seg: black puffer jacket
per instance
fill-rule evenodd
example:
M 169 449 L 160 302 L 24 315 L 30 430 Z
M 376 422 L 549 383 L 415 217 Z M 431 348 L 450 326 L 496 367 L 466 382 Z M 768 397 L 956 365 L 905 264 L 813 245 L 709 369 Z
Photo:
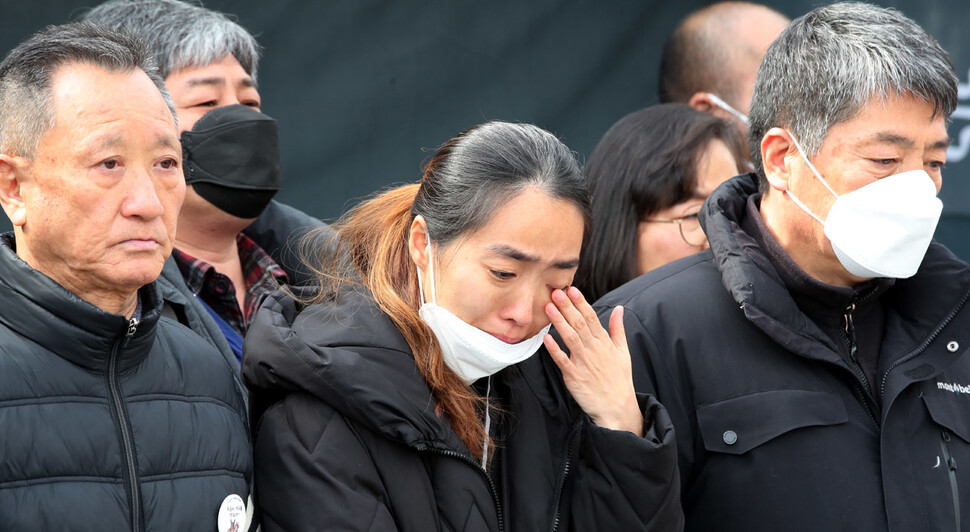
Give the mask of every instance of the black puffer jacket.
M 970 268 L 936 243 L 931 246 L 916 276 L 895 282 L 875 302 L 885 310 L 885 326 L 872 383 L 840 351 L 841 347 L 800 310 L 754 238 L 742 229 L 748 197 L 757 192 L 755 177 L 748 174 L 725 183 L 708 199 L 702 216 L 712 249 L 646 274 L 605 296 L 596 306 L 604 321 L 611 306 L 622 304 L 638 390 L 653 392 L 669 411 L 677 432 L 687 530 L 934 531 L 970 530 L 970 311 L 965 307 L 970 291 Z
M 214 531 L 221 502 L 232 493 L 246 500 L 252 472 L 251 450 L 243 399 L 233 382 L 233 370 L 212 346 L 188 329 L 160 316 L 160 300 L 153 284 L 140 290 L 143 318 L 135 324 L 119 315 L 108 314 L 84 301 L 21 261 L 12 251 L 12 236 L 0 237 L 0 489 L 0 529 L 21 531 L 48 530 L 97 531 L 119 530 Z
M 505 409 L 500 449 L 488 473 L 482 469 L 448 425 L 436 416 L 428 387 L 416 369 L 410 349 L 391 321 L 364 296 L 347 292 L 336 304 L 312 306 L 300 312 L 294 301 L 280 294 L 264 303 L 246 339 L 243 376 L 252 393 L 253 417 L 257 420 L 255 446 L 257 508 L 262 510 L 262 530 L 401 530 L 405 531 L 676 530 L 682 528 L 673 435 L 663 408 L 651 398 L 641 395 L 647 437 L 593 426 L 567 395 L 559 374 L 548 355 L 539 354 L 492 377 L 490 403 Z

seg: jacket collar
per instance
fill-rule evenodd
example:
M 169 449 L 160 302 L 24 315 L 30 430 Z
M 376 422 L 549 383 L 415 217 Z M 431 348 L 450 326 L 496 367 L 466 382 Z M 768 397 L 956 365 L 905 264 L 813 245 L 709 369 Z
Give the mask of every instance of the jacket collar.
M 343 415 L 391 439 L 418 449 L 433 448 L 460 452 L 470 456 L 466 447 L 452 430 L 435 413 L 436 406 L 426 382 L 417 369 L 409 346 L 391 321 L 361 289 L 343 291 L 337 300 L 306 306 L 280 290 L 268 297 L 251 325 L 244 348 L 242 372 L 246 383 L 252 390 L 261 389 L 268 397 L 297 392 L 307 393 L 324 401 Z M 254 419 L 258 418 L 260 405 L 254 403 Z
M 812 320 L 799 309 L 779 273 L 775 270 L 758 240 L 744 229 L 748 201 L 758 190 L 756 174 L 746 174 L 727 181 L 711 195 L 699 216 L 708 237 L 715 264 L 721 273 L 724 285 L 750 321 L 791 351 L 810 358 L 824 358 L 839 364 L 844 364 L 838 355 L 830 350 L 820 354 L 819 343 L 828 346 L 831 342 Z M 917 274 L 913 278 L 897 280 L 882 296 L 896 317 L 887 322 L 887 336 L 883 347 L 894 347 L 894 352 L 908 352 L 925 339 L 927 334 L 952 320 L 965 303 L 970 292 L 970 268 L 935 241 L 930 247 Z M 897 320 L 906 326 L 897 329 L 892 328 Z
M 148 355 L 154 342 L 155 329 L 160 313 L 160 300 L 153 283 L 139 290 L 142 318 L 138 323 L 132 336 L 128 338 L 129 320 L 121 315 L 107 313 L 75 295 L 42 273 L 32 268 L 15 254 L 13 233 L 0 234 L 0 323 L 68 361 L 92 371 L 105 371 L 111 352 L 116 346 L 120 347 L 119 370 L 124 371 L 137 365 Z

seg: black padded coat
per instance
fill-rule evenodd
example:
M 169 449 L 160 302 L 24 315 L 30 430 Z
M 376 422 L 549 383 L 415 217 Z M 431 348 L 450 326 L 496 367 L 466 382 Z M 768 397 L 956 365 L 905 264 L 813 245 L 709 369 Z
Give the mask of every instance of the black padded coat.
M 266 301 L 251 328 L 244 347 L 243 376 L 250 389 L 255 428 L 256 497 L 264 532 L 282 530 L 523 531 L 546 530 L 677 530 L 682 528 L 674 441 L 666 413 L 650 396 L 640 396 L 646 437 L 594 426 L 567 394 L 555 363 L 543 352 L 492 377 L 490 403 L 504 409 L 498 456 L 486 472 L 445 422 L 434 414 L 434 403 L 406 342 L 391 322 L 366 296 L 348 292 L 335 304 L 316 305 L 303 309 L 282 293 Z
M 21 531 L 64 530 L 97 532 L 126 530 L 213 531 L 221 504 L 230 493 L 247 500 L 252 473 L 251 449 L 244 400 L 233 379 L 233 369 L 213 347 L 189 329 L 160 316 L 161 301 L 153 283 L 139 290 L 143 315 L 139 322 L 99 310 L 32 268 L 14 254 L 11 233 L 0 237 L 0 529 Z
M 798 307 L 754 238 L 741 228 L 749 196 L 757 192 L 757 181 L 751 173 L 726 182 L 707 199 L 701 215 L 712 249 L 643 275 L 607 295 L 594 305 L 604 322 L 613 305 L 625 305 L 624 319 L 638 391 L 655 393 L 668 410 L 676 428 L 684 510 L 687 530 L 760 531 L 937 531 L 970 530 L 970 309 L 970 267 L 936 243 L 931 245 L 915 277 L 897 280 L 877 301 L 886 311 L 875 379 L 869 380 L 837 343 Z

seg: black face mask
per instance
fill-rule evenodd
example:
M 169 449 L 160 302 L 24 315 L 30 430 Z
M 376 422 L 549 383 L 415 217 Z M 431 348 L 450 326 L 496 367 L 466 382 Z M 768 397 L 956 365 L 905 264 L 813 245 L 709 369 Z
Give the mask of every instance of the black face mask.
M 232 105 L 213 109 L 197 121 L 191 131 L 184 131 L 181 136 L 185 180 L 200 196 L 228 214 L 242 218 L 254 218 L 259 216 L 282 185 L 282 180 L 277 121 L 244 105 Z

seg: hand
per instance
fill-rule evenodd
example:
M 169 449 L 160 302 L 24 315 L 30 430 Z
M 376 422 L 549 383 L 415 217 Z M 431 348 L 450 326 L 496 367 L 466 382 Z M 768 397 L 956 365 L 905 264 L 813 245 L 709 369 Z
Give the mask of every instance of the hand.
M 557 289 L 552 292 L 552 302 L 546 304 L 545 311 L 571 354 L 567 356 L 550 334 L 544 337 L 544 343 L 553 360 L 562 372 L 566 387 L 579 405 L 597 425 L 616 430 L 625 430 L 643 436 L 643 420 L 633 386 L 631 359 L 627 345 L 623 323 L 623 309 L 620 305 L 614 308 L 609 321 L 610 333 L 606 332 L 592 308 L 577 288 L 569 286 L 565 291 Z

